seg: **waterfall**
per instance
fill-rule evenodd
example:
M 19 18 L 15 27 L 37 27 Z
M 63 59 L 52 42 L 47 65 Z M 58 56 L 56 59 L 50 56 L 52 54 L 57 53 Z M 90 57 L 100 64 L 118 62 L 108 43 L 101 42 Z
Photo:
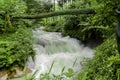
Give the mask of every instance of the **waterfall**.
M 29 58 L 27 66 L 28 65 L 33 71 L 33 72 L 38 69 L 39 70 L 38 72 L 38 76 L 37 74 L 36 78 L 39 78 L 40 73 L 41 74 L 49 71 L 52 64 L 54 61 L 54 64 L 53 65 L 50 73 L 53 74 L 60 74 L 63 67 L 65 67 L 65 71 L 69 68 L 71 68 L 76 72 L 80 71 L 81 67 L 82 66 L 80 64 L 82 60 L 84 60 L 84 58 L 92 58 L 94 53 L 94 51 L 88 47 L 84 47 L 84 45 L 80 43 L 81 42 L 76 39 L 68 37 L 70 36 L 64 37 L 60 34 L 62 33 L 54 32 L 47 32 L 43 31 L 39 28 L 38 28 L 34 30 L 33 29 L 34 41 L 34 49 L 36 53 L 35 57 L 35 61 L 33 62 L 31 58 Z

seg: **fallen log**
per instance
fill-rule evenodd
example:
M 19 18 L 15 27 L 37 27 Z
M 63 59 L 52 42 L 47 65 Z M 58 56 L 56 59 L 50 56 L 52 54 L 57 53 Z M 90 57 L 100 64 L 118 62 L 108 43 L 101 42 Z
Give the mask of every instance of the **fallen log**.
M 42 13 L 34 15 L 27 15 L 26 13 L 26 15 L 12 16 L 13 19 L 38 19 L 50 17 L 64 15 L 70 15 L 83 14 L 95 14 L 95 11 L 92 9 L 81 10 L 79 9 L 72 9 L 68 10 L 58 11 L 46 13 Z

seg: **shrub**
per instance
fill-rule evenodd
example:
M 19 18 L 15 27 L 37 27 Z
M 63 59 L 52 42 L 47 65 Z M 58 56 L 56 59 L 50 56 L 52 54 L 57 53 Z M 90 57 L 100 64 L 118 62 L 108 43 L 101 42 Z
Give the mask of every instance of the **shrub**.
M 120 75 L 119 71 L 120 69 L 119 64 L 120 66 L 120 56 L 117 50 L 116 39 L 115 40 L 115 35 L 113 35 L 98 47 L 96 48 L 96 52 L 94 57 L 92 58 L 94 59 L 89 60 L 83 64 L 83 68 L 78 77 L 79 78 L 75 80 L 119 80 Z
M 33 56 L 34 54 L 32 43 L 32 37 L 31 37 L 32 35 L 30 30 L 25 28 L 19 28 L 15 33 L 9 34 L 1 34 L 0 41 L 0 69 L 6 68 L 10 68 L 14 66 L 15 68 L 15 66 L 19 66 L 24 67 L 25 64 L 29 56 Z
M 12 18 L 12 16 L 17 15 L 19 15 L 25 13 L 27 8 L 25 2 L 17 0 L 0 0 L 0 31 L 1 33 L 5 32 L 12 31 L 13 27 L 15 28 L 19 26 L 15 26 L 15 24 L 19 23 L 19 21 L 15 22 L 17 21 L 14 22 Z

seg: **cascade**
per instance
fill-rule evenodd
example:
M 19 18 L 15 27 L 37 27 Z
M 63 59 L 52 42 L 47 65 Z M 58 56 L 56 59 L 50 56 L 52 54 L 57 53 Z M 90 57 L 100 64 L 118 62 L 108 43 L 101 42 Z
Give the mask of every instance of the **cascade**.
M 80 71 L 81 67 L 81 65 L 82 61 L 86 58 L 92 58 L 94 53 L 94 51 L 88 47 L 84 47 L 84 45 L 80 43 L 81 42 L 76 39 L 68 37 L 70 36 L 64 37 L 60 34 L 62 33 L 56 32 L 46 32 L 40 29 L 40 28 L 36 28 L 38 29 L 33 30 L 34 42 L 34 49 L 36 53 L 34 63 L 30 57 L 27 63 L 27 67 L 28 66 L 33 70 L 33 74 L 37 69 L 38 71 L 36 77 L 37 78 L 41 77 L 40 76 L 40 74 L 44 73 L 49 72 L 49 71 L 51 67 L 52 64 L 52 68 L 50 72 L 52 74 L 60 74 L 62 69 L 65 68 L 65 72 L 66 71 L 70 68 L 72 68 L 76 73 Z

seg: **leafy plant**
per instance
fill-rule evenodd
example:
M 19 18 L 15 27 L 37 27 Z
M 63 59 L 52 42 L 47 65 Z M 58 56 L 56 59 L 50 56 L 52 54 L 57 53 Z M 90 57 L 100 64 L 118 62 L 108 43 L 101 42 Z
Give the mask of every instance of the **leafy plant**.
M 120 69 L 119 65 L 120 63 L 119 58 L 120 56 L 117 50 L 116 39 L 115 40 L 115 35 L 113 35 L 98 47 L 96 48 L 96 52 L 94 58 L 90 60 L 89 60 L 84 64 L 83 69 L 80 73 L 77 79 L 75 80 L 117 80 L 119 77 L 119 69 Z
M 73 78 L 76 74 L 75 73 L 73 69 L 71 68 L 67 69 L 69 70 L 65 72 L 64 69 L 65 71 L 65 67 L 63 67 L 60 74 L 52 74 L 51 71 L 54 65 L 54 61 L 53 61 L 50 68 L 48 72 L 40 74 L 39 76 L 39 80 L 64 80 Z M 39 71 L 40 70 L 36 70 L 32 75 L 27 77 L 25 80 L 35 80 L 36 78 L 36 76 Z
M 11 15 L 15 16 L 13 15 L 19 15 L 25 13 L 27 8 L 25 3 L 23 1 L 13 0 L 0 0 L 0 29 L 1 33 L 11 31 L 13 31 L 14 28 L 19 26 L 15 26 L 13 22 L 14 22 L 12 18 L 11 19 Z M 18 23 L 18 22 L 19 21 L 15 22 Z
M 75 73 L 73 70 L 74 69 L 69 68 L 67 72 L 61 72 L 61 74 L 56 74 L 44 73 L 40 75 L 40 79 L 38 80 L 63 80 L 70 79 L 74 77 Z M 24 80 L 35 80 L 35 77 L 37 73 L 37 70 L 30 78 L 29 76 Z
M 21 28 L 19 29 L 14 33 L 7 35 L 6 34 L 1 37 L 0 38 L 1 38 L 0 43 L 0 51 L 1 49 L 0 54 L 0 58 L 1 62 L 0 63 L 0 69 L 6 68 L 10 68 L 9 69 L 13 67 L 18 66 L 24 67 L 25 64 L 27 60 L 30 55 L 33 56 L 34 54 L 34 52 L 32 48 L 33 48 L 32 43 L 32 39 L 31 35 L 32 35 L 30 31 L 28 29 L 24 28 L 25 29 Z

